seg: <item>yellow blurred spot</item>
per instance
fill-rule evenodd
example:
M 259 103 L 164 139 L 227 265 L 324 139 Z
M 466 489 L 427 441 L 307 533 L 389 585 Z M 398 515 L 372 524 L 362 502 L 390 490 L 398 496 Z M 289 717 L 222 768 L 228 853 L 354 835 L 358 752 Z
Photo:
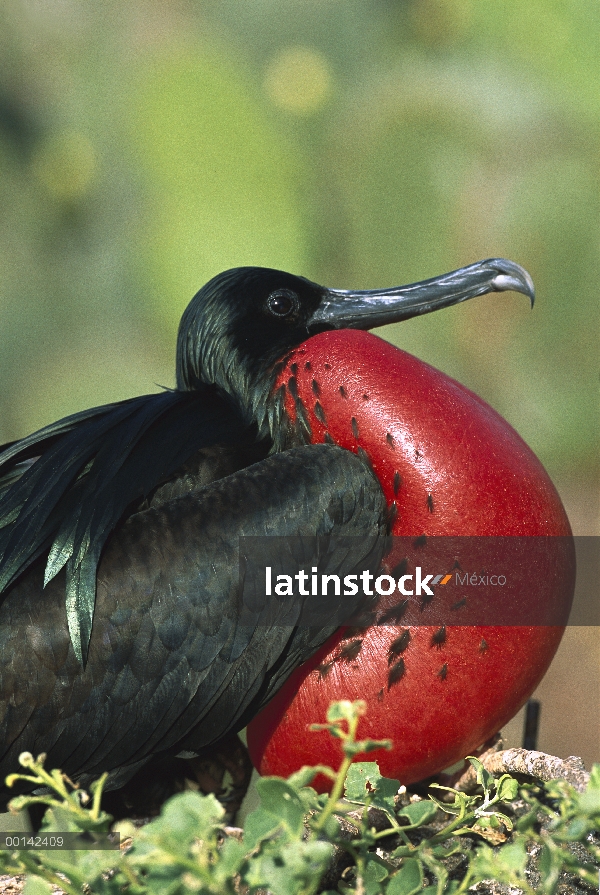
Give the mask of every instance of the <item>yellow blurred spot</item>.
M 96 153 L 90 141 L 84 134 L 77 132 L 65 132 L 52 137 L 39 148 L 34 157 L 32 163 L 34 174 L 53 198 L 60 200 L 73 200 L 81 197 L 89 190 L 97 165 Z
M 418 35 L 426 44 L 439 45 L 450 45 L 459 41 L 468 33 L 472 20 L 472 5 L 471 0 L 417 0 L 411 8 L 411 16 L 413 24 Z
M 276 106 L 298 115 L 308 115 L 318 110 L 329 97 L 332 87 L 331 71 L 327 60 L 323 54 L 309 47 L 295 46 L 282 49 L 271 61 L 265 74 L 264 87 L 269 97 Z

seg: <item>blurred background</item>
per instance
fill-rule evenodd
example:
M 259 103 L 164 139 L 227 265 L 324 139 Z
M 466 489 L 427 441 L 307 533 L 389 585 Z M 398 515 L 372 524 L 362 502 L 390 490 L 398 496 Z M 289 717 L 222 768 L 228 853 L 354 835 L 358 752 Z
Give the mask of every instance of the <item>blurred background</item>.
M 380 334 L 450 374 L 478 393 L 510 421 L 541 458 L 563 497 L 576 535 L 600 535 L 599 284 L 600 278 L 600 18 L 596 0 L 333 0 L 128 0 L 2 0 L 0 21 L 0 442 L 14 439 L 78 409 L 174 385 L 174 341 L 180 314 L 204 281 L 225 268 L 248 264 L 282 268 L 337 288 L 371 288 L 417 281 L 493 255 L 523 263 L 535 280 L 538 299 L 533 313 L 522 295 L 488 296 L 428 317 L 381 330 Z M 597 628 L 572 628 L 539 694 L 543 701 L 540 749 L 600 761 L 600 641 Z M 520 740 L 520 720 L 509 735 Z

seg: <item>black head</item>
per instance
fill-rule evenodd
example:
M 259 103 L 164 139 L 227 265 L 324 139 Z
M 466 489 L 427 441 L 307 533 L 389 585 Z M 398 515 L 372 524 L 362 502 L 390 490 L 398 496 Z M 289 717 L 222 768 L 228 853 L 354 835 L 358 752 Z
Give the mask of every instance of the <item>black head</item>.
M 247 267 L 229 270 L 214 277 L 194 297 L 184 313 L 179 330 L 177 352 L 177 384 L 179 389 L 193 389 L 198 382 L 211 382 L 234 392 L 240 377 L 253 379 L 263 376 L 283 354 L 310 336 L 309 322 L 326 297 L 327 290 L 305 279 L 286 272 L 265 268 Z
M 177 352 L 177 388 L 191 391 L 201 383 L 213 383 L 238 400 L 255 420 L 264 411 L 272 383 L 272 370 L 277 360 L 313 334 L 327 329 L 350 328 L 368 329 L 406 319 L 492 291 L 516 290 L 527 294 L 533 302 L 533 284 L 527 272 L 513 262 L 502 259 L 490 259 L 436 278 L 405 286 L 369 291 L 344 291 L 324 288 L 300 276 L 268 268 L 248 267 L 231 269 L 214 277 L 194 297 L 184 313 L 179 328 Z

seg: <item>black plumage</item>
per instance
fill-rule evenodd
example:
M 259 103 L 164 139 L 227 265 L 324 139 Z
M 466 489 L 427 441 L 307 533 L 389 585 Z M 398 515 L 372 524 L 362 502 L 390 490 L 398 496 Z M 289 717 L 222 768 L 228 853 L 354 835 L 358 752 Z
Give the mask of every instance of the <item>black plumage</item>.
M 302 600 L 268 598 L 261 592 L 246 593 L 240 569 L 240 537 L 287 535 L 304 545 L 293 558 L 299 568 L 332 563 L 340 574 L 379 567 L 388 523 L 382 492 L 366 462 L 332 445 L 309 445 L 310 431 L 301 412 L 294 426 L 285 415 L 282 392 L 273 388 L 286 352 L 317 331 L 342 327 L 366 328 L 419 314 L 491 290 L 513 288 L 531 294 L 530 279 L 516 264 L 496 259 L 424 283 L 373 293 L 336 292 L 284 272 L 257 268 L 238 268 L 215 277 L 194 298 L 182 318 L 177 345 L 177 389 L 80 412 L 2 449 L 0 463 L 0 777 L 14 770 L 20 751 L 47 752 L 49 763 L 84 781 L 109 770 L 109 786 L 118 787 L 153 756 L 195 753 L 248 722 L 298 664 L 307 659 L 361 602 L 330 605 L 318 621 Z M 337 536 L 361 536 L 346 552 L 326 546 Z
M 379 487 L 354 456 L 333 446 L 296 448 L 173 500 L 163 500 L 159 492 L 146 510 L 132 514 L 109 541 L 99 566 L 95 618 L 86 667 L 82 669 L 70 644 L 64 609 L 64 572 L 41 591 L 44 564 L 40 562 L 14 586 L 0 609 L 0 677 L 6 698 L 0 732 L 8 747 L 1 769 L 15 768 L 20 751 L 47 752 L 53 762 L 86 780 L 112 769 L 111 785 L 116 787 L 155 753 L 195 752 L 245 724 L 298 664 L 307 659 L 340 622 L 317 627 L 301 620 L 302 603 L 267 598 L 263 592 L 240 593 L 239 576 L 239 536 L 361 534 L 362 556 L 358 558 L 355 544 L 344 562 L 344 575 L 362 560 L 369 568 L 379 563 L 386 510 Z M 300 568 L 318 561 L 310 542 Z M 332 606 L 332 614 L 339 619 L 340 606 Z

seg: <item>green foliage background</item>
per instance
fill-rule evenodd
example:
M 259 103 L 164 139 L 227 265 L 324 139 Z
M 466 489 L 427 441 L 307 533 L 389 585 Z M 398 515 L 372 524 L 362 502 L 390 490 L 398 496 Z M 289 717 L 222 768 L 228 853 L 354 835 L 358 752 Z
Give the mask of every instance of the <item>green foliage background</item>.
M 17 779 L 48 787 L 44 796 L 21 795 L 11 802 L 13 808 L 41 803 L 48 807 L 38 836 L 1 837 L 0 870 L 28 875 L 23 895 L 51 895 L 51 883 L 70 895 L 78 895 L 83 890 L 100 895 L 120 895 L 125 889 L 133 895 L 231 895 L 241 892 L 281 895 L 419 895 L 465 895 L 485 880 L 482 891 L 490 892 L 492 879 L 524 895 L 593 892 L 598 878 L 600 811 L 600 765 L 594 765 L 586 784 L 580 779 L 577 789 L 564 779 L 522 785 L 507 773 L 495 778 L 477 758 L 469 757 L 479 789 L 474 795 L 433 783 L 427 797 L 413 800 L 397 780 L 382 777 L 376 762 L 353 762 L 356 755 L 392 746 L 389 740 L 357 740 L 358 725 L 367 703 L 343 701 L 330 704 L 326 723 L 312 726 L 329 732 L 338 742 L 344 757 L 337 772 L 323 766 L 305 767 L 286 779 L 265 776 L 256 783 L 260 802 L 239 831 L 223 825 L 225 810 L 214 796 L 189 791 L 176 794 L 162 808 L 160 816 L 138 829 L 127 819 L 112 825 L 129 844 L 128 850 L 46 849 L 52 835 L 105 840 L 113 820 L 100 806 L 106 775 L 91 785 L 91 798 L 59 771 L 44 769 L 44 757 L 23 753 L 19 760 L 26 772 L 6 778 L 11 787 Z M 332 780 L 332 793 L 319 795 L 309 786 L 318 772 Z
M 600 118 L 600 14 L 596 0 L 291 0 L 127 0 L 2 0 L 0 24 L 0 440 L 15 439 L 69 411 L 173 384 L 174 337 L 180 314 L 196 290 L 211 276 L 226 267 L 253 264 L 285 268 L 331 286 L 365 288 L 411 282 L 496 254 L 526 265 L 539 291 L 534 313 L 520 295 L 492 296 L 384 331 L 384 336 L 452 374 L 484 397 L 514 424 L 559 481 L 571 472 L 592 482 L 600 440 L 598 405 L 600 194 L 598 189 Z

